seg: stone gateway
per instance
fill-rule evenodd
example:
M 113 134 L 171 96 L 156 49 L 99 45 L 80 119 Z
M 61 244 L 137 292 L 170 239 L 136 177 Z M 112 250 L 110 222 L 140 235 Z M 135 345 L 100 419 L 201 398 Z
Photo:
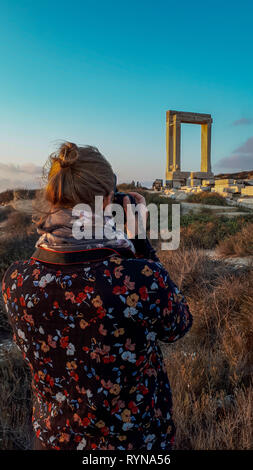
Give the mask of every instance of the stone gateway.
M 166 174 L 166 182 L 167 186 L 184 185 L 189 177 L 194 183 L 194 180 L 204 180 L 212 179 L 214 175 L 211 170 L 211 131 L 212 119 L 210 114 L 204 114 L 188 112 L 183 112 L 172 110 L 166 111 L 166 151 L 167 155 Z M 201 168 L 199 172 L 189 172 L 181 171 L 181 123 L 197 124 L 201 125 Z

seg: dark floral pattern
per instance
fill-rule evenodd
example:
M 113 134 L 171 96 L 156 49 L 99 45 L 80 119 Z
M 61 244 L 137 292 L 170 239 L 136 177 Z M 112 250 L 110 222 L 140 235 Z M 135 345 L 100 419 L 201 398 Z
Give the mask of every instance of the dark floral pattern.
M 13 330 L 13 337 L 32 373 L 33 409 L 32 421 L 36 436 L 46 448 L 60 450 L 64 449 L 169 450 L 173 444 L 175 427 L 172 417 L 172 400 L 170 386 L 158 340 L 168 343 L 173 343 L 188 331 L 192 323 L 192 316 L 184 298 L 160 263 L 144 259 L 128 259 L 113 255 L 102 261 L 73 266 L 53 266 L 32 259 L 14 262 L 7 270 L 2 282 L 2 292 L 9 320 Z

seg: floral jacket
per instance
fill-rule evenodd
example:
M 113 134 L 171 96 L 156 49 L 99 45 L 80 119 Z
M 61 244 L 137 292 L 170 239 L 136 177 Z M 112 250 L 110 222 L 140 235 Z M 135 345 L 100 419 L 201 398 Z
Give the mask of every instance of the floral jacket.
M 169 381 L 158 340 L 167 343 L 175 342 L 187 332 L 192 324 L 192 316 L 185 300 L 160 262 L 145 259 L 125 258 L 115 253 L 102 260 L 75 265 L 54 265 L 32 259 L 14 262 L 6 271 L 2 283 L 2 292 L 9 321 L 13 330 L 13 338 L 31 370 L 33 398 L 33 430 L 44 448 L 60 450 L 70 449 L 85 450 L 100 449 L 123 450 L 169 450 L 173 444 L 175 427 L 172 417 L 172 399 Z

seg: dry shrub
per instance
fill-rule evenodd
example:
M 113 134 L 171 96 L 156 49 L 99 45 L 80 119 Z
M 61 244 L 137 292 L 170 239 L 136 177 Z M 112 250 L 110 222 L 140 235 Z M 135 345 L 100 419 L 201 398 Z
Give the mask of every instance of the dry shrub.
M 204 250 L 200 250 L 194 247 L 190 249 L 185 245 L 182 242 L 179 249 L 174 251 L 158 251 L 157 253 L 161 261 L 171 275 L 172 279 L 176 282 L 178 286 L 186 292 L 190 291 L 193 296 L 195 292 L 199 297 L 199 287 L 211 286 L 220 276 L 228 274 L 231 270 L 231 268 L 222 262 L 210 259 L 207 255 Z M 193 287 L 197 287 L 196 291 Z
M 0 222 L 2 222 L 6 220 L 11 213 L 15 211 L 15 209 L 10 205 L 5 205 L 7 206 L 0 207 Z
M 2 280 L 3 275 L 6 270 L 14 261 L 19 260 L 23 260 L 27 259 L 31 256 L 35 249 L 35 244 L 38 239 L 38 234 L 33 232 L 29 233 L 29 225 L 27 231 L 28 232 L 23 232 L 17 233 L 15 237 L 10 233 L 0 240 L 0 280 Z M 2 296 L 0 294 L 0 335 L 2 330 L 5 332 L 10 332 L 10 326 L 7 320 L 7 317 Z
M 169 346 L 161 343 L 172 389 L 174 408 L 174 419 L 177 427 L 176 442 L 176 449 L 253 449 L 253 410 L 252 406 L 253 390 L 252 386 L 253 372 L 253 317 L 252 313 L 253 301 L 253 272 L 251 268 L 233 269 L 232 265 L 226 265 L 221 261 L 213 261 L 197 250 L 180 249 L 175 252 L 159 253 L 161 259 L 166 266 L 172 278 L 182 290 L 186 297 L 193 315 L 193 327 L 184 338 Z
M 13 189 L 8 189 L 6 190 L 1 192 L 0 195 L 0 204 L 5 204 L 13 200 L 13 191 L 14 193 Z
M 32 404 L 30 386 L 31 379 L 29 368 L 25 365 L 20 351 L 15 346 L 5 353 L 3 361 L 0 355 L 0 381 L 1 385 L 0 390 L 0 450 L 14 450 L 19 449 L 23 450 L 31 448 L 31 445 L 33 433 L 31 424 Z
M 6 224 L 5 229 L 8 230 L 8 234 L 18 233 L 22 233 L 27 231 L 27 229 L 32 223 L 31 216 L 25 212 L 18 211 L 14 211 L 9 214 Z
M 253 223 L 249 223 L 238 232 L 235 234 L 230 236 L 224 240 L 220 241 L 216 249 L 217 254 L 222 257 L 235 256 L 248 256 L 253 255 Z

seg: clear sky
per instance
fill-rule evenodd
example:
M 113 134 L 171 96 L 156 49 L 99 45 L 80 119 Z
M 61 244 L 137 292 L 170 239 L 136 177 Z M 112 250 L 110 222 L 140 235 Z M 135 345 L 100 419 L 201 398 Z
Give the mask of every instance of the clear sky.
M 165 126 L 166 110 L 172 109 L 213 114 L 212 165 L 215 172 L 253 169 L 253 84 L 252 37 L 253 1 L 210 1 L 130 0 L 126 1 L 106 0 L 58 1 L 2 0 L 0 6 L 0 55 L 1 59 L 0 82 L 1 105 L 0 120 L 0 189 L 21 180 L 25 183 L 33 180 L 59 139 L 66 139 L 81 144 L 96 145 L 112 163 L 120 181 L 138 180 L 151 182 L 156 178 L 164 178 L 166 153 L 165 148 Z M 182 170 L 196 170 L 200 169 L 200 126 L 182 125 Z

